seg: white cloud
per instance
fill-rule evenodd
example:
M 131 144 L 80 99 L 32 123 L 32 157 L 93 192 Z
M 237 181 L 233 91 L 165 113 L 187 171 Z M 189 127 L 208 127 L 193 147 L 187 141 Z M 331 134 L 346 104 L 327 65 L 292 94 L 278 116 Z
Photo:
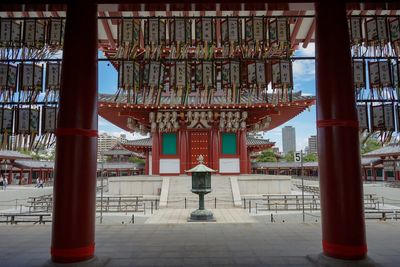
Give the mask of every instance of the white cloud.
M 315 43 L 309 43 L 307 47 L 308 48 L 303 48 L 302 43 L 301 43 L 298 50 L 296 50 L 296 55 L 301 56 L 310 57 L 314 57 L 315 55 Z
M 293 76 L 296 81 L 311 81 L 315 79 L 315 62 L 312 60 L 297 60 L 293 62 Z
M 141 139 L 149 137 L 149 135 L 144 135 L 144 136 L 138 133 L 131 133 L 123 130 L 119 131 L 110 131 L 100 130 L 99 132 L 100 134 L 104 133 L 108 133 L 107 134 L 115 137 L 119 137 L 123 134 L 125 134 L 127 139 L 130 140 L 134 140 Z

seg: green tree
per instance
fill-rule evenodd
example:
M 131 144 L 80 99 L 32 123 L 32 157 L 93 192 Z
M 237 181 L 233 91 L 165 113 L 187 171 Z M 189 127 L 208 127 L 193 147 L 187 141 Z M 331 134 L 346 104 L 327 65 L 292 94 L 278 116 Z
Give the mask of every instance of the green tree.
M 286 153 L 284 159 L 286 162 L 294 162 L 294 151 L 290 151 Z
M 303 156 L 303 162 L 317 162 L 318 160 L 317 155 L 313 153 L 312 154 L 308 154 Z
M 137 157 L 132 156 L 134 157 L 130 157 L 128 160 L 129 162 L 134 163 L 144 164 L 145 162 L 145 160 Z
M 260 155 L 257 159 L 257 162 L 277 162 L 277 158 L 275 154 L 272 149 L 268 149 L 263 151 L 262 151 Z
M 361 154 L 364 154 L 374 150 L 378 149 L 382 146 L 380 142 L 377 139 L 373 138 L 366 138 L 368 139 L 363 142 L 360 142 L 360 147 L 361 145 L 360 151 L 361 149 Z

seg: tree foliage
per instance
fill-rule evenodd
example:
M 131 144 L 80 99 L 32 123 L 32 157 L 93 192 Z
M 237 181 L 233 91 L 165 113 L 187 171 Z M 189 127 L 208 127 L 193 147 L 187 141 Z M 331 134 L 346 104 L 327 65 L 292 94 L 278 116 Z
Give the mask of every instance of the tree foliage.
M 363 142 L 360 142 L 360 147 L 361 153 L 362 155 L 369 152 L 380 148 L 381 146 L 380 142 L 377 139 L 373 138 L 369 138 Z
M 286 153 L 284 159 L 286 162 L 294 162 L 294 151 L 290 151 Z
M 318 158 L 316 154 L 312 153 L 313 154 L 308 154 L 303 156 L 303 162 L 317 162 L 318 160 Z
M 136 163 L 143 164 L 145 163 L 145 160 L 144 159 L 132 156 L 133 157 L 131 157 L 127 160 L 132 163 Z
M 268 149 L 263 151 L 262 151 L 260 155 L 257 159 L 257 162 L 277 162 L 277 158 L 273 150 L 272 149 Z

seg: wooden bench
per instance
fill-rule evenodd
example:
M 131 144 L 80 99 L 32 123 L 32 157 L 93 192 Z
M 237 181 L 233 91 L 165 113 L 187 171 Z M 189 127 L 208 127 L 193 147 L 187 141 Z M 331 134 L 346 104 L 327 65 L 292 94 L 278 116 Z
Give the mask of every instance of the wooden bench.
M 12 224 L 23 223 L 45 224 L 47 222 L 51 222 L 51 214 L 29 214 L 31 213 L 14 214 L 10 213 L 12 214 L 0 214 L 0 223 Z

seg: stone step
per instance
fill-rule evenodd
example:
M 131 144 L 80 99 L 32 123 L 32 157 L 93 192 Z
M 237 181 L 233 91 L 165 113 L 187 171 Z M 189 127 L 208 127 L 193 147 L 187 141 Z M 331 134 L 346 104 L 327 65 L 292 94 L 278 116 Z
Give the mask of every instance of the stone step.
M 185 206 L 185 197 L 186 199 L 186 207 L 190 207 L 195 208 L 198 204 L 198 197 L 190 191 L 191 189 L 191 177 L 187 176 L 188 177 L 170 177 L 170 181 L 167 207 L 181 208 Z M 205 196 L 205 203 L 206 207 L 215 207 L 215 200 L 216 198 L 217 208 L 222 207 L 232 207 L 233 205 L 232 189 L 231 188 L 230 178 L 226 176 L 218 176 L 216 177 L 212 177 L 212 192 Z

